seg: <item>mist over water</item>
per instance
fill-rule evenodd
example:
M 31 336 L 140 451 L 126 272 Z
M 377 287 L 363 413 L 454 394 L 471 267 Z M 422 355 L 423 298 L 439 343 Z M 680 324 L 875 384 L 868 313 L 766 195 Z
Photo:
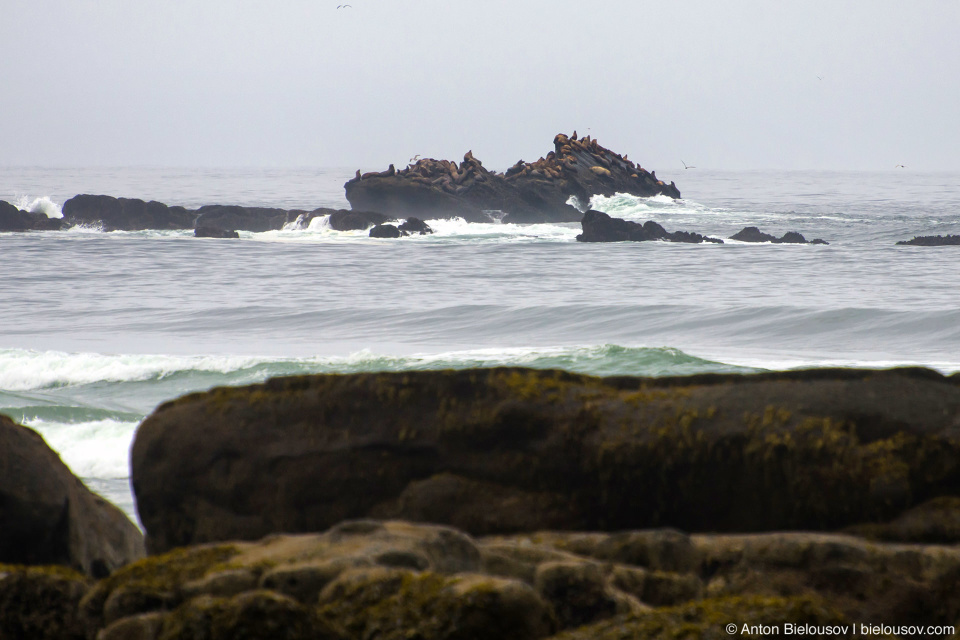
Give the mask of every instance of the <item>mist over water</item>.
M 960 247 L 909 247 L 894 244 L 917 235 L 960 234 L 960 175 L 947 173 L 715 172 L 697 170 L 660 176 L 677 182 L 685 198 L 594 198 L 591 205 L 613 216 L 726 238 L 748 225 L 779 236 L 791 230 L 831 242 L 823 246 L 754 244 L 576 243 L 579 224 L 536 225 L 468 224 L 459 220 L 429 220 L 435 235 L 388 240 L 370 239 L 365 232 L 335 232 L 322 219 L 263 234 L 241 232 L 241 240 L 196 239 L 187 231 L 102 233 L 92 229 L 0 235 L 4 256 L 0 292 L 0 411 L 37 429 L 80 477 L 132 514 L 133 504 L 127 484 L 127 450 L 138 421 L 162 401 L 211 386 L 249 384 L 275 375 L 509 365 L 566 369 L 594 375 L 667 375 L 831 365 L 880 367 L 915 363 L 948 372 L 960 370 Z M 56 216 L 65 200 L 79 193 L 103 193 L 193 207 L 217 203 L 301 208 L 346 207 L 342 186 L 353 170 L 5 169 L 0 169 L 0 199 Z

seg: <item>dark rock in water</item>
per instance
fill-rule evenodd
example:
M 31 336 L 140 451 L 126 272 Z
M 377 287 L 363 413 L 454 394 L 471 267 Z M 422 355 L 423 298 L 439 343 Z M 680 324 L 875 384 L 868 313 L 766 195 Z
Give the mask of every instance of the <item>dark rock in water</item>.
M 250 387 L 214 389 L 162 405 L 139 426 L 131 452 L 132 481 L 151 553 L 187 544 L 255 538 L 274 532 L 318 531 L 349 517 L 416 519 L 449 524 L 476 534 L 552 529 L 619 530 L 666 526 L 695 531 L 829 530 L 865 522 L 884 522 L 934 496 L 960 494 L 960 383 L 929 370 L 817 370 L 749 375 L 702 375 L 685 378 L 596 378 L 554 371 L 486 369 L 481 370 L 305 376 L 275 379 Z
M 504 222 L 521 223 L 579 221 L 583 214 L 567 203 L 572 196 L 585 203 L 595 194 L 611 196 L 618 192 L 642 196 L 667 195 L 674 198 L 681 197 L 674 183 L 666 184 L 628 159 L 601 146 L 588 136 L 582 140 L 559 133 L 554 140 L 554 150 L 534 163 L 519 162 L 504 173 L 490 172 L 469 151 L 460 164 L 445 160 L 422 159 L 399 172 L 392 167 L 385 172 L 360 174 L 345 184 L 346 196 L 353 207 L 379 211 L 394 217 L 403 218 L 413 215 L 435 218 L 461 217 L 470 222 L 487 222 L 491 220 L 486 211 L 505 211 Z
M 54 230 L 59 230 L 62 225 L 62 220 L 58 218 L 49 218 L 45 213 L 22 211 L 17 207 L 5 201 L 0 201 L 0 232 L 5 231 Z
M 680 231 L 669 233 L 662 226 L 652 221 L 648 221 L 643 224 L 612 217 L 605 213 L 594 210 L 588 210 L 583 216 L 581 221 L 583 233 L 577 236 L 576 240 L 582 242 L 604 242 L 660 240 L 673 242 L 694 243 L 709 242 L 723 244 L 722 240 L 708 237 L 695 233 Z
M 64 565 L 95 577 L 100 577 L 144 555 L 143 537 L 135 525 L 117 508 L 91 492 L 70 471 L 37 433 L 0 414 L 0 563 Z
M 274 208 L 251 207 L 215 205 L 206 205 L 197 210 L 196 227 L 209 227 L 236 231 L 241 230 L 253 232 L 262 232 L 282 229 L 286 223 L 294 221 L 304 211 L 290 211 Z
M 830 244 L 822 239 L 815 239 L 811 241 L 807 241 L 803 235 L 797 232 L 787 232 L 780 239 L 774 236 L 760 231 L 757 227 L 746 227 L 729 239 L 745 242 L 753 242 L 755 243 L 768 242 L 776 244 L 784 243 L 793 244 Z
M 398 238 L 404 235 L 396 226 L 388 224 L 378 224 L 370 229 L 369 236 L 376 238 Z
M 89 225 L 101 226 L 104 231 L 114 231 L 118 230 L 131 231 L 154 229 L 160 230 L 171 229 L 189 229 L 194 227 L 196 213 L 179 206 L 169 207 L 162 203 L 154 201 L 148 202 L 138 199 L 117 198 L 103 195 L 79 195 L 66 201 L 62 207 L 64 226 Z
M 919 236 L 907 241 L 898 241 L 896 245 L 931 246 L 939 246 L 960 245 L 960 235 L 951 235 L 939 236 Z
M 386 222 L 392 218 L 386 215 L 372 211 L 348 210 L 325 210 L 330 212 L 329 219 L 330 227 L 338 231 L 363 230 Z
M 411 217 L 406 219 L 403 223 L 398 226 L 399 230 L 408 234 L 417 234 L 423 235 L 435 233 L 434 232 L 431 227 L 422 220 L 415 217 Z
M 195 230 L 194 237 L 211 238 L 236 239 L 240 238 L 238 232 L 233 230 L 228 230 L 217 227 L 212 227 L 206 226 L 200 227 L 198 226 Z

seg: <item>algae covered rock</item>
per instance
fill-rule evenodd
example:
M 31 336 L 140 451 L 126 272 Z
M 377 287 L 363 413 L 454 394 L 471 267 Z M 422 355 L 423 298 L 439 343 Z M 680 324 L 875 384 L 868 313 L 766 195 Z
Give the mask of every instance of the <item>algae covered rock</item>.
M 62 566 L 36 567 L 0 565 L 0 638 L 42 640 L 83 640 L 85 636 L 84 627 L 78 608 L 79 602 L 90 586 L 89 578 Z
M 821 370 L 745 375 L 711 375 L 658 379 L 620 377 L 603 379 L 560 372 L 506 369 L 307 376 L 275 379 L 247 387 L 214 389 L 162 405 L 139 426 L 131 452 L 133 486 L 151 552 L 218 540 L 255 539 L 273 532 L 319 532 L 345 519 L 369 517 L 420 520 L 455 525 L 477 535 L 551 529 L 610 531 L 668 527 L 689 531 L 829 530 L 866 522 L 884 522 L 933 497 L 960 494 L 960 384 L 931 370 Z

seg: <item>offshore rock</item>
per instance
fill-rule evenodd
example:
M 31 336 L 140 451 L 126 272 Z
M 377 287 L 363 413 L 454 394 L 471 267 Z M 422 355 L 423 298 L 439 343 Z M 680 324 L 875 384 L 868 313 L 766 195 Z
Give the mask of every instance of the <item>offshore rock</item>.
M 202 226 L 195 229 L 194 237 L 202 238 L 238 239 L 239 235 L 237 231 L 228 230 L 216 227 Z
M 938 235 L 936 236 L 918 236 L 906 241 L 898 241 L 896 245 L 931 246 L 939 246 L 960 245 L 960 235 L 950 235 L 942 236 Z
M 594 210 L 588 210 L 583 216 L 581 222 L 583 232 L 576 237 L 576 241 L 585 242 L 653 241 L 658 240 L 671 242 L 698 243 L 706 242 L 711 243 L 723 244 L 722 240 L 684 231 L 668 232 L 660 225 L 652 221 L 648 221 L 643 224 L 612 217 L 605 213 Z
M 386 215 L 372 211 L 342 210 L 317 210 L 323 212 L 323 215 L 329 215 L 329 224 L 332 229 L 339 231 L 364 230 L 386 222 L 393 219 Z
M 351 640 L 355 638 L 485 639 L 714 637 L 727 624 L 847 625 L 864 620 L 896 625 L 951 625 L 960 620 L 960 547 L 874 543 L 846 535 L 787 532 L 742 535 L 688 534 L 668 528 L 611 533 L 547 531 L 476 539 L 452 528 L 403 522 L 344 521 L 324 533 L 270 536 L 255 542 L 241 541 L 182 548 L 129 565 L 91 586 L 80 577 L 0 566 L 0 635 L 35 638 L 81 637 L 76 622 L 81 621 L 87 637 L 101 640 L 214 638 Z M 23 628 L 27 617 L 34 633 L 9 633 Z
M 426 235 L 434 233 L 433 229 L 422 220 L 415 217 L 410 217 L 398 226 L 400 231 L 408 235 L 418 234 L 421 235 Z
M 370 229 L 369 237 L 380 238 L 398 238 L 404 235 L 396 226 L 388 224 L 378 224 Z
M 745 242 L 757 243 L 768 242 L 775 244 L 830 244 L 819 238 L 808 242 L 803 235 L 797 232 L 787 232 L 782 237 L 778 238 L 770 234 L 762 232 L 756 227 L 746 227 L 739 232 L 730 237 L 730 239 Z
M 139 199 L 117 198 L 104 195 L 78 195 L 65 202 L 62 208 L 64 226 L 99 226 L 104 231 L 134 231 L 152 229 L 160 230 L 187 229 L 194 228 L 196 213 L 179 206 L 170 207 L 157 201 L 145 202 Z
M 572 196 L 585 203 L 594 195 L 610 196 L 621 193 L 643 196 L 665 195 L 679 199 L 680 192 L 672 182 L 668 185 L 628 159 L 601 146 L 589 136 L 581 140 L 575 134 L 570 137 L 559 133 L 554 140 L 554 150 L 533 163 L 520 161 L 503 173 L 489 171 L 468 151 L 461 164 L 447 160 L 421 159 L 404 169 L 396 170 L 392 164 L 387 171 L 359 174 L 345 184 L 346 196 L 354 208 L 372 209 L 399 218 L 415 215 L 426 218 L 462 217 L 469 222 L 488 222 L 492 220 L 487 211 L 505 212 L 502 221 L 516 223 L 577 222 L 583 215 L 567 203 Z
M 29 212 L 21 210 L 17 207 L 5 201 L 0 200 L 0 232 L 9 231 L 52 230 L 59 230 L 62 225 L 62 220 L 58 218 L 50 218 L 43 212 Z
M 477 535 L 545 529 L 616 530 L 671 526 L 690 531 L 832 530 L 860 523 L 885 522 L 934 497 L 960 495 L 960 380 L 923 369 L 871 370 L 820 370 L 742 375 L 703 375 L 673 378 L 597 378 L 554 371 L 503 368 L 479 370 L 306 376 L 272 379 L 262 384 L 197 393 L 162 405 L 139 426 L 131 451 L 132 481 L 151 553 L 189 544 L 260 537 L 273 532 L 320 531 L 348 517 L 399 518 L 448 524 Z
M 290 211 L 274 208 L 251 207 L 215 205 L 206 205 L 197 210 L 196 228 L 217 228 L 232 231 L 239 231 L 262 232 L 282 229 L 284 225 L 297 219 L 299 215 L 307 212 L 295 210 Z
M 95 577 L 100 577 L 144 555 L 143 536 L 134 524 L 117 508 L 91 492 L 70 471 L 55 452 L 48 447 L 39 434 L 0 414 L 0 563 L 34 564 L 60 564 Z

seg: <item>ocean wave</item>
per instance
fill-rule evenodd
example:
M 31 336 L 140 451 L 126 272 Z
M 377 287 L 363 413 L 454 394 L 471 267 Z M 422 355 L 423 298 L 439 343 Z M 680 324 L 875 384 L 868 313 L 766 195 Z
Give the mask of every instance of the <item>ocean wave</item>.
M 29 196 L 20 196 L 14 204 L 20 209 L 32 213 L 42 213 L 46 214 L 48 218 L 63 218 L 61 206 L 55 202 L 48 196 L 33 198 Z
M 28 419 L 25 424 L 40 434 L 51 448 L 58 452 L 61 458 L 74 474 L 80 477 L 107 478 L 125 478 L 129 476 L 128 452 L 139 421 L 120 421 L 109 419 L 77 423 L 64 423 L 39 419 Z
M 507 366 L 523 366 L 537 368 L 559 368 L 592 375 L 677 375 L 710 371 L 746 371 L 754 369 L 699 358 L 673 348 L 628 347 L 607 344 L 587 346 L 528 348 L 491 348 L 426 354 L 390 355 L 361 350 L 346 356 L 320 356 L 301 358 L 276 358 L 249 356 L 112 355 L 92 353 L 69 353 L 53 351 L 0 350 L 0 389 L 10 392 L 63 388 L 104 383 L 137 383 L 180 379 L 179 389 L 192 390 L 222 384 L 245 384 L 276 376 L 315 373 L 340 373 Z M 182 378 L 196 378 L 194 385 Z M 17 411 L 33 405 L 23 404 Z

